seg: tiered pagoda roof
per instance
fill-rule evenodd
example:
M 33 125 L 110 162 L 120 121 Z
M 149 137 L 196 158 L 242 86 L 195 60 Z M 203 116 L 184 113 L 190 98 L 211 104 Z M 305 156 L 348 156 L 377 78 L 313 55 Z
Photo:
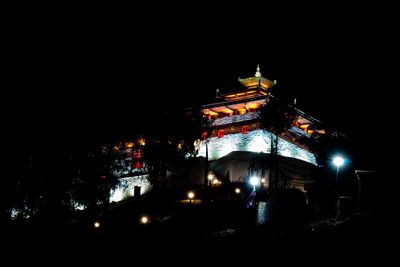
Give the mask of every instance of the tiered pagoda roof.
M 237 100 L 250 98 L 258 96 L 264 96 L 268 94 L 268 89 L 272 87 L 276 84 L 276 81 L 273 82 L 263 77 L 260 71 L 260 67 L 257 65 L 257 70 L 254 77 L 245 78 L 243 79 L 239 77 L 238 80 L 245 88 L 237 92 L 233 93 L 229 93 L 221 95 L 220 97 L 228 101 L 233 100 Z

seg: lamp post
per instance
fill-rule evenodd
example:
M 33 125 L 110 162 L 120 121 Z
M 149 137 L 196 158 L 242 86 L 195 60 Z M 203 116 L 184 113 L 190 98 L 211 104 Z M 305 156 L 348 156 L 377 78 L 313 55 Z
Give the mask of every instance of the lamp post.
M 208 174 L 208 185 L 211 186 L 212 184 L 213 178 L 214 180 L 214 175 L 212 174 Z
M 335 192 L 336 210 L 336 219 L 338 220 L 340 217 L 341 209 L 340 205 L 341 206 L 338 190 L 338 182 L 339 170 L 342 165 L 343 167 L 344 161 L 344 159 L 340 156 L 335 156 L 333 159 L 333 163 L 336 167 L 336 171 L 335 186 Z
M 257 189 L 256 188 L 256 186 L 258 186 L 260 182 L 260 179 L 256 177 L 251 177 L 250 180 L 250 184 L 253 185 L 253 190 Z
M 338 185 L 338 181 L 339 171 L 340 167 L 343 166 L 344 162 L 344 159 L 340 156 L 336 156 L 335 158 L 334 156 L 333 163 L 336 167 L 336 172 L 335 187 L 336 195 L 338 194 L 337 189 Z
M 362 186 L 362 182 L 360 174 L 371 174 L 376 173 L 376 171 L 366 170 L 355 170 L 355 174 L 357 178 L 358 184 L 358 211 L 361 211 L 361 200 Z
M 189 203 L 191 204 L 192 203 L 192 199 L 193 199 L 195 195 L 194 194 L 191 190 L 190 192 L 188 192 Z

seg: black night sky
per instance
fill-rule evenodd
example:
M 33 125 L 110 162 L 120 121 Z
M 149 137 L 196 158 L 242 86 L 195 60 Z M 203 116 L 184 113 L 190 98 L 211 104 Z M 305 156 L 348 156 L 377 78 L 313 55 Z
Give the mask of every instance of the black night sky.
M 387 119 L 388 111 L 381 105 L 388 99 L 393 74 L 390 70 L 391 50 L 390 17 L 377 23 L 369 19 L 368 14 L 361 14 L 355 19 L 352 12 L 343 10 L 340 22 L 336 14 L 318 13 L 292 17 L 297 23 L 290 23 L 284 19 L 293 16 L 287 13 L 267 21 L 254 21 L 252 27 L 229 27 L 224 23 L 207 27 L 196 22 L 195 18 L 188 20 L 188 25 L 182 25 L 182 18 L 145 27 L 120 22 L 95 24 L 96 20 L 57 18 L 37 19 L 30 23 L 24 20 L 10 24 L 10 37 L 8 41 L 6 77 L 8 81 L 3 93 L 10 92 L 2 98 L 11 106 L 4 111 L 7 132 L 23 150 L 35 150 L 53 146 L 55 142 L 73 147 L 142 132 L 147 125 L 152 125 L 156 115 L 169 110 L 207 103 L 213 99 L 216 87 L 222 91 L 238 87 L 237 78 L 253 76 L 257 64 L 261 65 L 263 76 L 272 80 L 277 80 L 283 94 L 290 99 L 296 98 L 299 107 L 332 126 L 341 129 L 351 137 L 355 148 L 371 151 L 366 160 L 368 164 L 382 152 L 375 137 L 376 132 L 383 132 L 379 127 L 381 121 Z
M 47 159 L 59 155 L 62 162 L 71 155 L 83 154 L 100 144 L 135 137 L 142 133 L 162 131 L 180 122 L 176 121 L 171 125 L 164 119 L 177 111 L 215 101 L 216 88 L 223 92 L 240 88 L 238 79 L 253 76 L 259 63 L 263 77 L 277 81 L 278 95 L 291 103 L 296 97 L 298 108 L 348 136 L 347 143 L 337 150 L 347 156 L 352 168 L 385 172 L 392 157 L 386 152 L 394 147 L 391 143 L 397 139 L 395 130 L 397 119 L 394 93 L 398 87 L 394 81 L 397 62 L 394 55 L 398 49 L 394 41 L 397 31 L 391 12 L 377 6 L 341 6 L 330 3 L 324 7 L 302 2 L 279 10 L 271 6 L 240 7 L 237 13 L 225 6 L 221 9 L 213 8 L 188 7 L 167 2 L 168 9 L 150 1 L 150 7 L 137 6 L 118 12 L 98 12 L 95 5 L 85 10 L 83 6 L 71 12 L 63 12 L 66 8 L 38 12 L 20 7 L 5 20 L 2 36 L 2 134 L 2 151 L 7 159 L 6 175 L 28 166 L 27 158 L 36 154 Z M 385 229 L 388 236 L 393 234 L 384 219 L 379 223 L 372 221 L 351 237 L 357 240 L 344 247 L 353 254 L 353 244 L 365 243 L 367 249 L 375 249 L 369 235 L 373 233 L 378 240 L 382 240 L 381 229 Z M 357 227 L 356 223 L 347 231 L 345 227 L 338 238 L 334 232 L 325 244 L 332 240 L 346 245 L 346 235 Z M 16 181 L 7 181 L 1 195 L 6 198 L 15 193 L 6 191 Z M 332 244 L 329 253 L 329 260 L 340 254 Z M 325 235 L 316 236 L 321 239 L 309 240 L 317 247 L 325 239 Z M 308 251 L 295 259 L 314 259 L 312 253 Z M 293 241 L 287 238 L 281 251 L 296 251 L 287 246 Z M 83 227 L 81 233 L 87 233 L 97 242 L 96 230 L 89 232 Z M 370 231 L 369 225 L 379 225 L 376 231 Z M 244 239 L 251 250 L 254 241 Z M 175 238 L 168 238 L 159 243 L 167 244 Z M 49 180 L 49 186 L 62 187 Z M 363 252 L 362 257 L 376 254 Z M 101 259 L 102 253 L 96 253 L 96 258 Z M 206 247 L 206 253 L 215 251 Z M 124 247 L 122 241 L 116 248 Z M 43 173 L 54 170 L 56 165 Z M 258 257 L 265 254 L 252 253 Z

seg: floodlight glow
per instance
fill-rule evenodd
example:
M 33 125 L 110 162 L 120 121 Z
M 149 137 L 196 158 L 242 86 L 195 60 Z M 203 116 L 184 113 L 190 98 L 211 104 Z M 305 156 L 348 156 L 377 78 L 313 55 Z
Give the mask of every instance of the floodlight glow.
M 95 229 L 96 228 L 99 228 L 100 226 L 100 222 L 96 221 L 94 224 Z
M 241 192 L 240 188 L 236 188 L 235 191 L 236 194 L 239 194 Z
M 344 159 L 342 157 L 338 156 L 333 159 L 333 164 L 338 167 L 341 167 L 344 163 Z
M 194 194 L 193 192 L 189 192 L 188 194 L 188 198 L 191 199 L 193 199 L 195 195 Z
M 271 151 L 271 133 L 265 130 L 254 130 L 244 134 L 240 133 L 234 134 L 227 134 L 222 138 L 212 137 L 206 141 L 204 140 L 198 142 L 198 156 L 206 157 L 206 143 L 207 141 L 208 155 L 209 160 L 216 160 L 234 151 L 242 151 L 270 153 Z M 295 158 L 317 165 L 316 158 L 314 154 L 298 146 L 279 137 L 278 155 Z
M 250 184 L 254 186 L 257 186 L 259 184 L 260 180 L 259 178 L 255 177 L 251 177 L 250 180 Z
M 209 180 L 212 180 L 213 179 L 213 175 L 211 174 L 209 174 L 208 177 Z
M 266 182 L 265 178 L 262 178 L 261 181 L 261 183 L 265 183 Z
M 135 192 L 135 186 L 141 187 L 140 188 L 140 195 L 145 194 L 152 188 L 152 186 L 148 178 L 150 176 L 146 175 L 139 175 L 141 176 L 136 176 L 121 178 L 120 177 L 119 182 L 116 188 L 110 191 L 110 197 L 109 201 L 112 202 L 118 202 L 129 197 L 134 196 Z

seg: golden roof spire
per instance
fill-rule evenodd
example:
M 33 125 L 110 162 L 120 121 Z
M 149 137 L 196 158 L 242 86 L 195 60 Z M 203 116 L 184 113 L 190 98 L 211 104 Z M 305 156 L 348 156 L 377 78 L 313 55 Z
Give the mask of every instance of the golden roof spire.
M 257 65 L 257 70 L 255 74 L 255 77 L 261 77 L 261 74 L 259 65 Z

